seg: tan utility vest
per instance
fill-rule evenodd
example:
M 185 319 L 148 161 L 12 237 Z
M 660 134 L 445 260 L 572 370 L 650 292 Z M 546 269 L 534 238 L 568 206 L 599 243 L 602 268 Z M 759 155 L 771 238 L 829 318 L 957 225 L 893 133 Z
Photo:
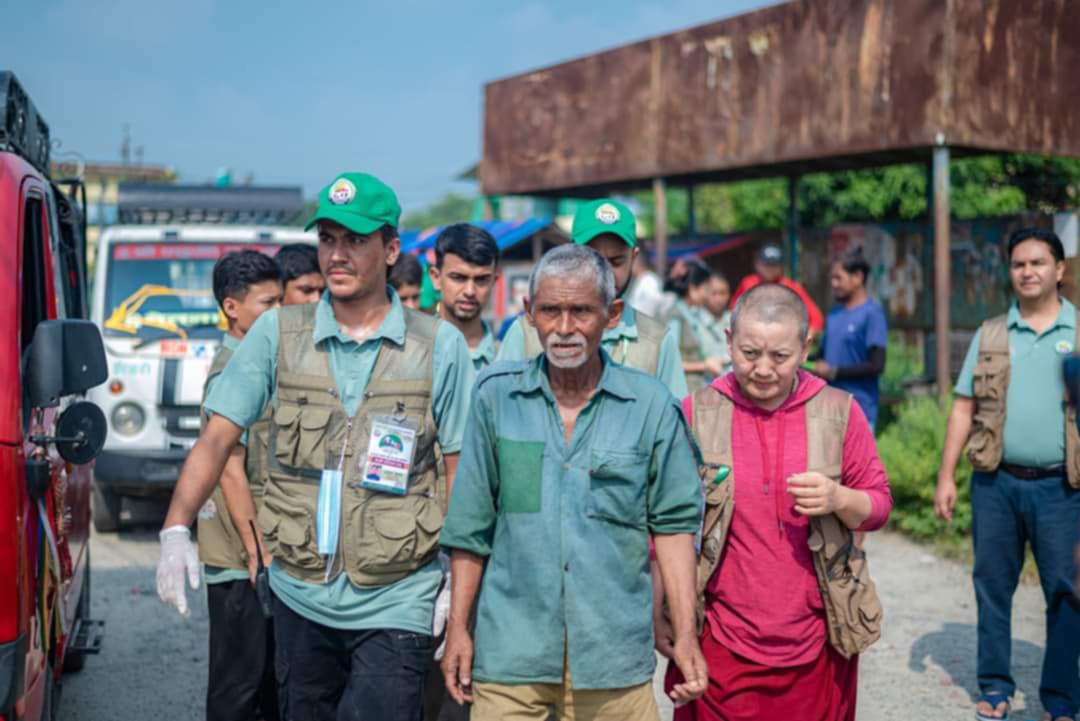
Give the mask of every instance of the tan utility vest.
M 704 354 L 700 344 L 693 332 L 690 322 L 676 309 L 676 314 L 680 322 L 679 345 L 680 355 L 683 363 L 701 363 L 704 359 Z M 707 386 L 705 372 L 698 372 L 685 372 L 688 391 L 692 394 Z
M 968 457 L 976 471 L 995 472 L 1003 459 L 1003 435 L 1007 409 L 1006 405 L 1011 369 L 1008 338 L 1008 315 L 1000 315 L 982 323 L 977 361 L 973 373 L 973 394 L 975 405 L 968 445 Z M 1080 435 L 1076 427 L 1076 408 L 1068 405 L 1065 416 L 1065 439 L 1067 476 L 1071 487 L 1080 488 Z M 1078 313 L 1076 346 L 1080 348 L 1080 313 Z
M 212 514 L 200 514 L 198 521 L 198 548 L 201 561 L 209 565 L 230 569 L 247 570 L 248 555 L 227 508 L 224 494 L 219 483 L 212 492 L 211 499 Z M 245 470 L 257 512 L 261 502 L 265 485 L 265 473 L 266 437 L 269 425 L 269 407 L 263 416 L 248 429 Z M 216 353 L 204 385 L 204 393 L 213 379 L 222 373 L 232 356 L 232 351 L 221 345 Z M 204 429 L 209 416 L 202 410 L 201 415 L 201 424 Z
M 830 644 L 846 658 L 862 652 L 880 637 L 882 609 L 869 573 L 865 553 L 856 543 L 854 534 L 834 514 L 822 517 L 811 517 L 808 541 L 825 610 Z M 699 631 L 703 628 L 706 588 L 720 564 L 734 510 L 734 487 L 736 471 L 733 467 L 731 444 L 734 402 L 714 388 L 705 388 L 693 394 L 692 427 L 703 457 L 702 479 L 706 486 L 706 503 L 697 573 L 697 618 Z M 807 432 L 807 471 L 816 472 L 837 480 L 841 479 L 843 447 L 852 396 L 835 388 L 825 387 L 806 403 L 805 409 Z M 728 476 L 714 483 L 718 469 L 729 468 Z
M 666 327 L 660 322 L 634 309 L 635 322 L 638 333 L 637 339 L 621 339 L 611 353 L 611 359 L 622 365 L 639 370 L 651 376 L 656 376 L 661 345 L 666 333 Z M 544 351 L 536 330 L 523 315 L 516 322 L 520 323 L 524 334 L 524 352 L 527 359 L 532 358 Z
M 312 342 L 317 304 L 281 307 L 277 369 L 276 403 L 269 432 L 268 481 L 258 521 L 277 564 L 302 582 L 321 583 L 344 572 L 355 586 L 383 586 L 401 579 L 436 558 L 446 499 L 445 471 L 432 412 L 432 367 L 437 319 L 405 309 L 406 337 L 402 347 L 384 338 L 357 415 L 349 419 L 342 405 L 330 367 L 327 347 Z M 416 447 L 405 496 L 363 489 L 360 484 L 372 423 L 375 416 L 390 416 L 417 429 Z M 327 558 L 318 553 L 315 519 L 322 470 L 338 468 L 340 462 L 343 472 L 339 538 L 332 568 L 327 569 Z

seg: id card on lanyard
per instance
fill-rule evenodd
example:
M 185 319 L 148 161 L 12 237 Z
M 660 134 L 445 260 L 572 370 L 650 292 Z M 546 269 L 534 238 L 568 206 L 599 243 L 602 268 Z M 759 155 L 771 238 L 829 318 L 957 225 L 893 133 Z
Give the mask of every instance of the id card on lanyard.
M 403 418 L 388 416 L 377 416 L 372 419 L 370 438 L 366 456 L 361 458 L 361 487 L 371 490 L 399 495 L 405 495 L 416 446 L 417 426 Z

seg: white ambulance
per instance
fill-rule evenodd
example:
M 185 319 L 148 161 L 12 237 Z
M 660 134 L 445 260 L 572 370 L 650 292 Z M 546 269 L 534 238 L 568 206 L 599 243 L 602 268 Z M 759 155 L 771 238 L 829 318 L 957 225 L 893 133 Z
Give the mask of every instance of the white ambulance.
M 109 381 L 90 392 L 90 399 L 101 407 L 109 422 L 108 440 L 96 463 L 93 492 L 93 521 L 97 531 L 116 531 L 119 526 L 123 497 L 166 497 L 173 489 L 182 464 L 199 433 L 202 388 L 214 354 L 221 341 L 224 325 L 212 291 L 212 270 L 216 261 L 230 251 L 252 248 L 274 255 L 281 245 L 298 242 L 316 243 L 316 237 L 297 228 L 190 224 L 166 226 L 115 226 L 105 230 L 98 245 L 90 317 L 101 328 L 109 364 Z

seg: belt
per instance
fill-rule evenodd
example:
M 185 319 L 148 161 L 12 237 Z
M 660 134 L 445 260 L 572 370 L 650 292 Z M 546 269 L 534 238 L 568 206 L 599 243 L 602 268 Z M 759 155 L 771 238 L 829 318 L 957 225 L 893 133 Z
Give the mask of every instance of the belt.
M 1020 479 L 1025 480 L 1036 480 L 1058 476 L 1064 476 L 1066 472 L 1066 468 L 1064 464 L 1051 467 L 1042 468 L 1001 463 L 999 468 Z

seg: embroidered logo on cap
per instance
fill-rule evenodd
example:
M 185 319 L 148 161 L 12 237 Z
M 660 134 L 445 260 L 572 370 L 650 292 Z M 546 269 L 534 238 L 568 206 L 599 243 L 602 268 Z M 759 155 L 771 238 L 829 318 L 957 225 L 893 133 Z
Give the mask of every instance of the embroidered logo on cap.
M 339 178 L 331 187 L 328 195 L 330 202 L 336 205 L 344 205 L 349 203 L 356 197 L 356 188 L 354 184 L 346 178 Z
M 1057 342 L 1055 348 L 1056 352 L 1061 355 L 1065 355 L 1071 353 L 1073 350 L 1073 344 L 1066 340 L 1061 340 Z
M 595 218 L 602 223 L 609 225 L 619 222 L 620 217 L 620 212 L 616 207 L 608 203 L 604 203 L 595 210 Z

